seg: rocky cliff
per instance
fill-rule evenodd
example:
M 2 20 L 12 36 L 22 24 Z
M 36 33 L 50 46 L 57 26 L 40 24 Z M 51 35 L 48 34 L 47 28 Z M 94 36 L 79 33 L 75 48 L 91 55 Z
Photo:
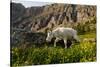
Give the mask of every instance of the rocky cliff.
M 20 29 L 31 30 L 29 31 L 35 32 L 41 29 L 46 28 L 52 28 L 59 25 L 63 24 L 72 23 L 81 22 L 87 20 L 91 17 L 96 16 L 96 8 L 95 6 L 81 5 L 64 4 L 54 4 L 37 7 L 32 6 L 34 7 L 25 8 L 22 4 L 16 3 L 11 3 L 11 19 L 12 27 Z
M 48 5 L 35 7 L 33 6 L 34 7 L 25 8 L 22 4 L 18 3 L 12 3 L 10 4 L 11 10 L 11 38 L 16 37 L 17 37 L 17 39 L 19 39 L 20 38 L 22 37 L 21 32 L 32 32 L 30 33 L 35 32 L 41 32 L 45 33 L 48 31 L 46 30 L 52 29 L 59 26 L 66 26 L 66 28 L 69 24 L 71 25 L 77 23 L 84 23 L 82 22 L 86 21 L 91 19 L 89 18 L 96 17 L 96 6 L 85 5 L 81 5 L 65 4 L 58 4 L 56 3 Z M 15 35 L 14 32 L 19 34 L 15 34 L 20 36 L 19 37 L 19 38 L 18 37 L 19 36 L 13 36 Z M 12 40 L 14 40 L 13 38 Z

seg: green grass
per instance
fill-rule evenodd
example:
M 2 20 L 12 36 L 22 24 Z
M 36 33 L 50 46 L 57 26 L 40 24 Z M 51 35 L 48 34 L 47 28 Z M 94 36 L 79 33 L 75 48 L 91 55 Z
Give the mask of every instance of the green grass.
M 12 66 L 17 66 L 28 65 L 32 65 L 47 64 L 52 64 L 63 63 L 67 63 L 82 62 L 89 62 L 96 61 L 96 43 L 94 42 L 81 42 L 80 44 L 74 43 L 76 44 L 72 45 L 72 47 L 67 49 L 57 46 L 56 48 L 47 46 L 39 48 L 32 47 L 28 48 L 12 48 L 12 53 L 11 51 L 12 55 L 12 61 L 11 59 Z M 94 33 L 87 33 L 83 35 L 79 35 L 79 37 L 84 39 L 85 38 L 96 38 L 96 34 Z
M 90 38 L 95 39 L 96 39 L 96 26 L 95 28 L 96 23 L 96 19 L 94 16 L 94 19 L 90 21 L 85 22 L 76 24 L 75 27 L 73 24 L 73 28 L 75 28 L 78 32 L 79 35 L 80 33 L 79 37 L 81 41 L 80 44 L 76 43 L 75 43 L 70 47 L 72 48 L 68 48 L 66 49 L 62 47 L 58 46 L 54 48 L 53 46 L 46 46 L 47 45 L 49 44 L 44 44 L 45 46 L 43 47 L 33 47 L 35 46 L 26 48 L 19 47 L 15 47 L 11 48 L 11 56 L 12 54 L 11 61 L 12 65 L 10 66 L 18 66 L 33 65 L 48 64 L 52 64 L 65 63 L 69 63 L 84 62 L 92 62 L 96 61 L 96 42 L 94 41 L 89 41 L 92 39 Z M 52 43 L 51 45 L 53 45 Z M 61 45 L 63 45 L 62 43 Z
M 96 38 L 96 33 L 92 32 L 88 32 L 88 33 L 83 34 L 85 35 L 79 35 L 80 38 Z

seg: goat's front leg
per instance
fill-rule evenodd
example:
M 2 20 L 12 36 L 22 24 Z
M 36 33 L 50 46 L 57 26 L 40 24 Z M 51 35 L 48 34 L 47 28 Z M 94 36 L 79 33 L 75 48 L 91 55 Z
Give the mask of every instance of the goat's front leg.
M 65 48 L 67 48 L 67 40 L 64 40 Z
M 54 43 L 54 47 L 56 47 L 56 42 L 60 41 L 59 40 L 59 38 L 56 38 Z

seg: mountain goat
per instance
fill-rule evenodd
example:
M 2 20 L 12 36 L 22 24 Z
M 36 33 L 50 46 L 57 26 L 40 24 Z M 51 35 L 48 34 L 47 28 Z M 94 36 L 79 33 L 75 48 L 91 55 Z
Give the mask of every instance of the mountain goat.
M 60 28 L 56 28 L 55 30 L 48 32 L 47 36 L 46 41 L 50 42 L 53 37 L 55 37 L 56 38 L 54 43 L 54 47 L 56 47 L 56 42 L 57 42 L 62 39 L 63 39 L 65 46 L 66 49 L 67 47 L 66 43 L 67 45 L 67 40 L 72 40 L 70 41 L 75 40 L 78 42 L 80 42 L 80 41 L 77 35 L 77 31 L 71 28 L 58 27 Z

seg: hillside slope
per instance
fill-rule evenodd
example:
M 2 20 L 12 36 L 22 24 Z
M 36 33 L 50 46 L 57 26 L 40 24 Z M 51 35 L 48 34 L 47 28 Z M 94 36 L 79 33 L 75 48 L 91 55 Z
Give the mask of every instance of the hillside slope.
M 29 30 L 33 32 L 35 32 L 42 29 L 47 28 L 45 29 L 50 28 L 54 28 L 54 27 L 62 24 L 67 25 L 67 23 L 74 23 L 79 22 L 86 21 L 90 18 L 94 16 L 96 16 L 96 6 L 80 5 L 64 4 L 55 4 L 57 3 L 48 5 L 37 7 L 33 7 L 35 6 L 27 8 L 26 8 L 22 5 L 18 3 L 11 3 L 11 21 L 12 27 L 20 29 Z M 43 33 L 45 31 L 44 29 Z
M 46 35 L 48 30 L 53 29 L 60 26 L 67 27 L 71 27 L 75 29 L 80 33 L 83 33 L 89 31 L 87 32 L 92 31 L 93 31 L 97 28 L 95 27 L 96 25 L 96 6 L 82 5 L 63 4 L 58 4 L 56 3 L 48 5 L 35 7 L 34 6 L 32 7 L 25 8 L 22 4 L 18 3 L 11 3 L 10 8 L 11 6 L 11 29 L 10 27 L 11 31 L 11 45 L 26 42 L 28 41 L 30 43 L 38 43 L 40 44 L 45 42 Z

